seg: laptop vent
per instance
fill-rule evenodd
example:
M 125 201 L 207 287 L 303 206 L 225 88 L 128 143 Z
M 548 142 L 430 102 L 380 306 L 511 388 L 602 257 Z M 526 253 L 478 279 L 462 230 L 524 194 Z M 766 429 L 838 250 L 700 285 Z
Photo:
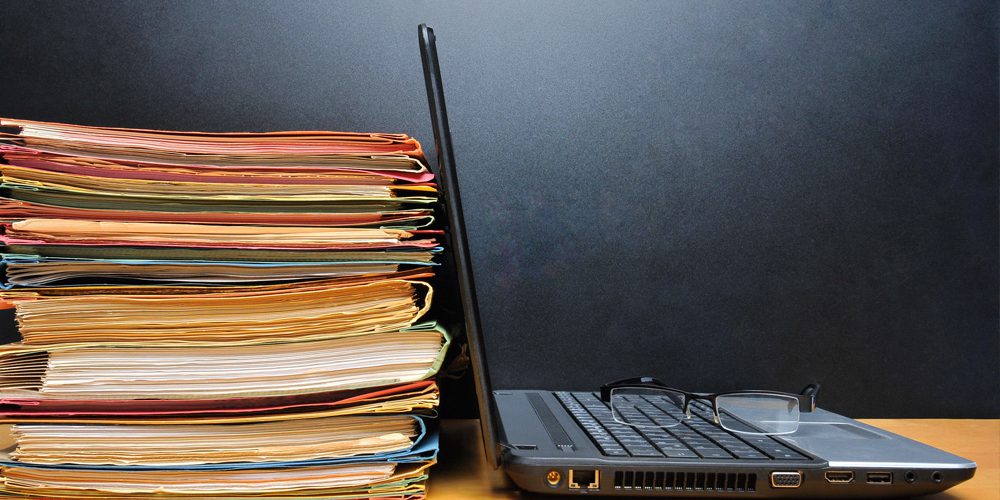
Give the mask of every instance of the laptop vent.
M 755 491 L 757 476 L 752 473 L 694 472 L 640 471 L 616 471 L 614 479 L 614 489 L 654 490 L 676 490 L 730 492 L 751 492 Z

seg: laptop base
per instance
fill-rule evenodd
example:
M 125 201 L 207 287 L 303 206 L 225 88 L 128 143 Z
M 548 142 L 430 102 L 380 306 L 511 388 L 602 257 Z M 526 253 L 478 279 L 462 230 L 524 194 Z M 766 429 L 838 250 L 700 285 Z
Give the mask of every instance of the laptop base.
M 975 471 L 974 463 L 925 445 L 823 410 L 817 410 L 816 416 L 804 418 L 799 432 L 778 440 L 804 455 L 802 459 L 758 460 L 621 456 L 607 456 L 573 417 L 557 393 L 549 391 L 518 391 L 494 391 L 502 437 L 502 461 L 505 471 L 520 489 L 544 494 L 672 497 L 825 498 L 884 498 L 917 496 L 939 492 L 971 478 Z M 864 462 L 837 461 L 824 457 L 823 452 L 836 459 L 841 454 L 864 458 Z

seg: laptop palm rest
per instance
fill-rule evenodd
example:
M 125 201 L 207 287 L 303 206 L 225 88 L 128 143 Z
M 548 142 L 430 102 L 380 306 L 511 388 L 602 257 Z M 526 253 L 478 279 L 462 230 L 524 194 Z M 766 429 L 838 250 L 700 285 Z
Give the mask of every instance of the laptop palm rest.
M 846 440 L 869 439 L 889 439 L 881 435 L 867 430 L 857 425 L 846 423 L 818 423 L 804 422 L 800 424 L 799 428 L 791 437 L 802 439 L 827 439 Z
M 781 437 L 786 441 L 827 461 L 831 467 L 863 467 L 964 468 L 972 466 L 971 462 L 943 451 L 898 435 L 890 434 L 865 424 L 824 410 L 819 409 L 800 423 L 797 433 Z

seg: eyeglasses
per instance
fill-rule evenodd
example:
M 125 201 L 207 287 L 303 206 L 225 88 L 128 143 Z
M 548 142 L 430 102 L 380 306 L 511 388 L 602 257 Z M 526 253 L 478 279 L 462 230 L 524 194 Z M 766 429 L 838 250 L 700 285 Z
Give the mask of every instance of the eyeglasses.
M 770 435 L 791 434 L 799 428 L 800 412 L 810 412 L 815 409 L 817 396 L 820 388 L 819 384 L 810 384 L 799 394 L 770 391 L 745 390 L 711 394 L 690 392 L 671 388 L 653 377 L 639 377 L 612 382 L 601 387 L 601 400 L 610 404 L 615 421 L 637 428 L 668 428 L 678 425 L 686 419 L 692 418 L 692 406 L 706 417 L 709 410 L 715 423 L 730 431 L 745 434 Z

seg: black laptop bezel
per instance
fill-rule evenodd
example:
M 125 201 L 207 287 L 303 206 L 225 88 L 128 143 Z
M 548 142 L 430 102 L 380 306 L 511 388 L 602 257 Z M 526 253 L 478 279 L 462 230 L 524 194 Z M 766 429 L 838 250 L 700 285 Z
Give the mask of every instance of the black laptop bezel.
M 457 174 L 433 29 L 421 23 L 418 27 L 420 49 L 436 151 L 440 190 L 443 194 L 451 251 L 455 267 L 455 273 L 464 319 L 465 330 L 469 351 L 470 361 L 477 397 L 483 443 L 488 462 L 496 469 L 501 464 L 497 444 L 494 411 L 481 330 L 471 261 L 466 234 Z

